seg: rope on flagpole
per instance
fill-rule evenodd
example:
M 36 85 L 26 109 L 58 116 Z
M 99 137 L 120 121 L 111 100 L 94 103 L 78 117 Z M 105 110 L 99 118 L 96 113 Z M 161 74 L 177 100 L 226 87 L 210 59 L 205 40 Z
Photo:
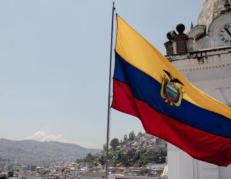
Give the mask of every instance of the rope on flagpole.
M 109 156 L 109 148 L 110 130 L 110 121 L 111 103 L 111 90 L 112 72 L 112 67 L 113 49 L 113 42 L 114 26 L 114 22 L 115 6 L 115 2 L 113 2 L 112 8 L 112 12 L 111 29 L 111 36 L 110 53 L 110 57 L 109 72 L 108 95 L 108 100 L 107 117 L 107 127 L 106 144 L 106 156 L 105 173 L 105 178 L 108 179 L 108 174 Z

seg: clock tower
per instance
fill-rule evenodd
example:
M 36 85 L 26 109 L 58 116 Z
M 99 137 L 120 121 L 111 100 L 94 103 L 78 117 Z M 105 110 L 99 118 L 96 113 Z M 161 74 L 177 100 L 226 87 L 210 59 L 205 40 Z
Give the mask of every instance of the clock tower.
M 231 106 L 231 0 L 204 0 L 203 7 L 197 21 L 197 25 L 191 28 L 189 32 L 185 32 L 185 26 L 181 24 L 176 25 L 176 30 L 173 30 L 167 33 L 168 40 L 165 44 L 167 57 L 193 84 L 204 91 L 211 96 L 226 104 Z M 220 167 L 191 158 L 190 156 L 173 145 L 169 144 L 168 147 L 168 179 L 231 179 L 231 166 L 227 167 Z

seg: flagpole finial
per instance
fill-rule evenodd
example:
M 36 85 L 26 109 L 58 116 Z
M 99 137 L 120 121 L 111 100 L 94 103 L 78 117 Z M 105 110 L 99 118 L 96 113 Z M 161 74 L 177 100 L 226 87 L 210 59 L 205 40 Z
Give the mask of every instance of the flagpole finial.
M 113 9 L 115 10 L 116 9 L 115 5 L 115 1 L 113 1 Z

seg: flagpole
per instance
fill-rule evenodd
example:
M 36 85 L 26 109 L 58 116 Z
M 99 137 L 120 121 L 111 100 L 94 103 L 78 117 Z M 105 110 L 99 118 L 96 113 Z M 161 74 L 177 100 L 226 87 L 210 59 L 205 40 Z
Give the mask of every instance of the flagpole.
M 105 174 L 105 178 L 108 179 L 108 173 L 109 155 L 109 148 L 110 130 L 110 121 L 111 103 L 111 90 L 112 72 L 112 67 L 113 49 L 113 43 L 114 25 L 114 20 L 115 6 L 115 2 L 113 2 L 112 9 L 111 29 L 111 37 L 110 52 L 110 56 L 109 73 L 108 90 L 108 100 L 107 117 L 107 128 L 106 145 L 106 157 Z

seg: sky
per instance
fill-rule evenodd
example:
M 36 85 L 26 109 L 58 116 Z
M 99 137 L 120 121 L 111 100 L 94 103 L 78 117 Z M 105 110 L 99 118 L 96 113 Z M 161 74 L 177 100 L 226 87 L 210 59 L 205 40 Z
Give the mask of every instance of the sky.
M 111 17 L 112 0 L 106 0 L 1 0 L 0 5 L 0 122 L 0 138 L 4 138 L 16 140 L 31 139 L 43 141 L 55 141 L 75 143 L 87 147 L 101 148 L 106 141 L 107 102 L 110 47 Z M 192 21 L 194 25 L 202 6 L 203 0 L 116 0 L 116 12 L 163 53 L 165 53 L 164 44 L 167 32 L 175 29 L 178 23 L 184 23 L 188 31 Z M 111 114 L 111 127 L 110 138 L 120 138 L 132 131 L 138 132 L 143 130 L 142 126 L 136 118 L 123 114 L 112 109 Z

